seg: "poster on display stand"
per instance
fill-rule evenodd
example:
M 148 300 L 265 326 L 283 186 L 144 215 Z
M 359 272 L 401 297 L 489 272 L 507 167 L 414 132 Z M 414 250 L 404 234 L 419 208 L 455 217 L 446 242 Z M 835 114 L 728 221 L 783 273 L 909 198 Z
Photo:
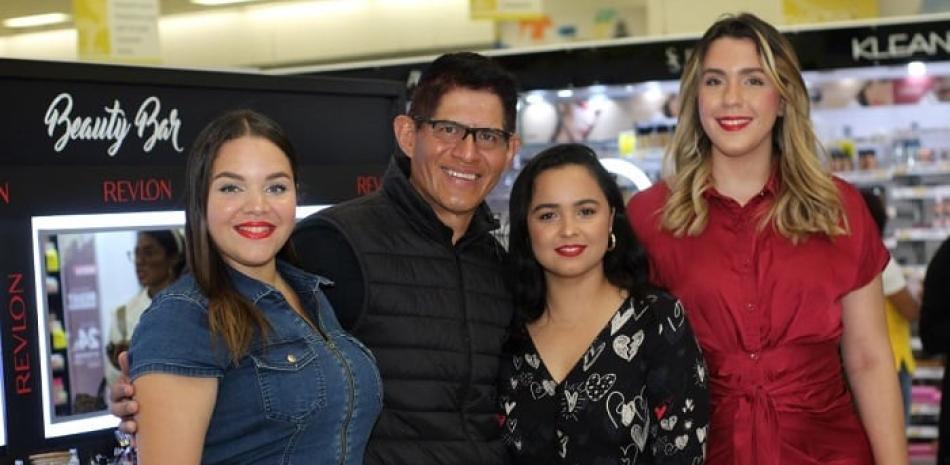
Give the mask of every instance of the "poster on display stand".
M 182 200 L 185 162 L 191 142 L 209 121 L 225 111 L 246 108 L 264 113 L 282 126 L 296 149 L 298 160 L 298 217 L 377 189 L 395 146 L 390 121 L 404 106 L 404 89 L 399 83 L 375 80 L 271 76 L 246 72 L 207 71 L 0 59 L 0 94 L 6 109 L 0 120 L 0 215 L 0 279 L 4 280 L 0 294 L 5 310 L 0 335 L 6 420 L 0 423 L 0 464 L 26 458 L 29 454 L 78 447 L 83 460 L 94 452 L 112 453 L 112 430 L 119 421 L 107 413 L 106 396 L 110 364 L 104 351 L 116 308 L 140 290 L 130 256 L 139 230 L 180 229 L 184 221 Z

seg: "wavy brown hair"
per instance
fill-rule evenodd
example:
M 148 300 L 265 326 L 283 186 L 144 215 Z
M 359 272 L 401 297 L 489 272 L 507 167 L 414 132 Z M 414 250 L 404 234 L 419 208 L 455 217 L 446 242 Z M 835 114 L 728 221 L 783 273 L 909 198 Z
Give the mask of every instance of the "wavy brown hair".
M 723 17 L 710 27 L 696 45 L 685 67 L 681 80 L 680 93 L 683 104 L 667 157 L 674 172 L 666 179 L 672 193 L 662 209 L 662 227 L 679 237 L 700 235 L 708 223 L 709 211 L 703 192 L 712 185 L 711 154 L 712 145 L 699 120 L 698 95 L 703 68 L 703 59 L 714 40 L 725 37 L 750 40 L 755 44 L 765 73 L 781 94 L 785 113 L 777 120 L 772 132 L 773 154 L 780 180 L 776 200 L 762 219 L 761 228 L 772 224 L 781 235 L 797 242 L 814 233 L 832 236 L 847 233 L 847 225 L 838 191 L 830 174 L 824 170 L 820 162 L 821 149 L 811 123 L 808 93 L 801 75 L 799 61 L 789 41 L 771 25 L 750 13 Z
M 210 331 L 214 337 L 223 341 L 231 354 L 235 363 L 246 354 L 255 335 L 266 335 L 271 328 L 262 311 L 235 289 L 227 266 L 210 235 L 207 219 L 208 202 L 213 164 L 223 145 L 230 141 L 246 136 L 260 137 L 272 142 L 287 156 L 295 184 L 297 168 L 295 151 L 280 127 L 275 122 L 263 115 L 250 110 L 237 110 L 223 114 L 208 124 L 199 134 L 194 142 L 187 162 L 185 191 L 186 219 L 185 227 L 186 237 L 185 253 L 188 265 L 198 286 L 208 299 L 208 314 Z M 294 254 L 289 240 L 277 254 L 282 258 L 293 262 Z

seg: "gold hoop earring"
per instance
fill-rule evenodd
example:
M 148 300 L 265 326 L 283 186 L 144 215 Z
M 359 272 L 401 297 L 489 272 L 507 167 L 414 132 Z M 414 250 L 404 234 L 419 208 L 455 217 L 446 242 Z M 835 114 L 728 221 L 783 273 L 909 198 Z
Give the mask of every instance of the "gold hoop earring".
M 609 241 L 607 251 L 612 251 L 615 249 L 617 240 L 615 234 L 611 232 L 609 236 Z

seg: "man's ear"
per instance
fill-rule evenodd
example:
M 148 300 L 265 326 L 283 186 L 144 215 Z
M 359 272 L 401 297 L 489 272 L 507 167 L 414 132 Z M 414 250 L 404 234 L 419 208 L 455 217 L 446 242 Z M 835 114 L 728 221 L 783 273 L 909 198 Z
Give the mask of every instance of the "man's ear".
M 517 134 L 513 134 L 510 139 L 508 145 L 508 151 L 506 155 L 506 166 L 509 170 L 511 168 L 512 162 L 514 155 L 518 153 L 520 146 L 521 142 L 520 138 Z
M 393 121 L 394 134 L 398 145 L 401 150 L 407 157 L 412 158 L 414 155 L 414 149 L 417 133 L 417 127 L 415 121 L 407 115 L 398 115 Z

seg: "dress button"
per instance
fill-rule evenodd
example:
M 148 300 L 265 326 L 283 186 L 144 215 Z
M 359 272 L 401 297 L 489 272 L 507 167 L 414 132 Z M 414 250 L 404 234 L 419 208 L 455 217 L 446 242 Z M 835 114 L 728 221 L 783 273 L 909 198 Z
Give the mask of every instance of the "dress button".
M 290 363 L 295 364 L 297 361 L 297 357 L 293 354 L 288 354 L 287 357 L 287 361 Z
M 745 305 L 748 311 L 754 311 L 755 307 L 753 304 L 749 303 Z
M 753 360 L 758 360 L 759 356 L 760 355 L 756 352 L 753 352 L 749 353 L 749 358 Z

